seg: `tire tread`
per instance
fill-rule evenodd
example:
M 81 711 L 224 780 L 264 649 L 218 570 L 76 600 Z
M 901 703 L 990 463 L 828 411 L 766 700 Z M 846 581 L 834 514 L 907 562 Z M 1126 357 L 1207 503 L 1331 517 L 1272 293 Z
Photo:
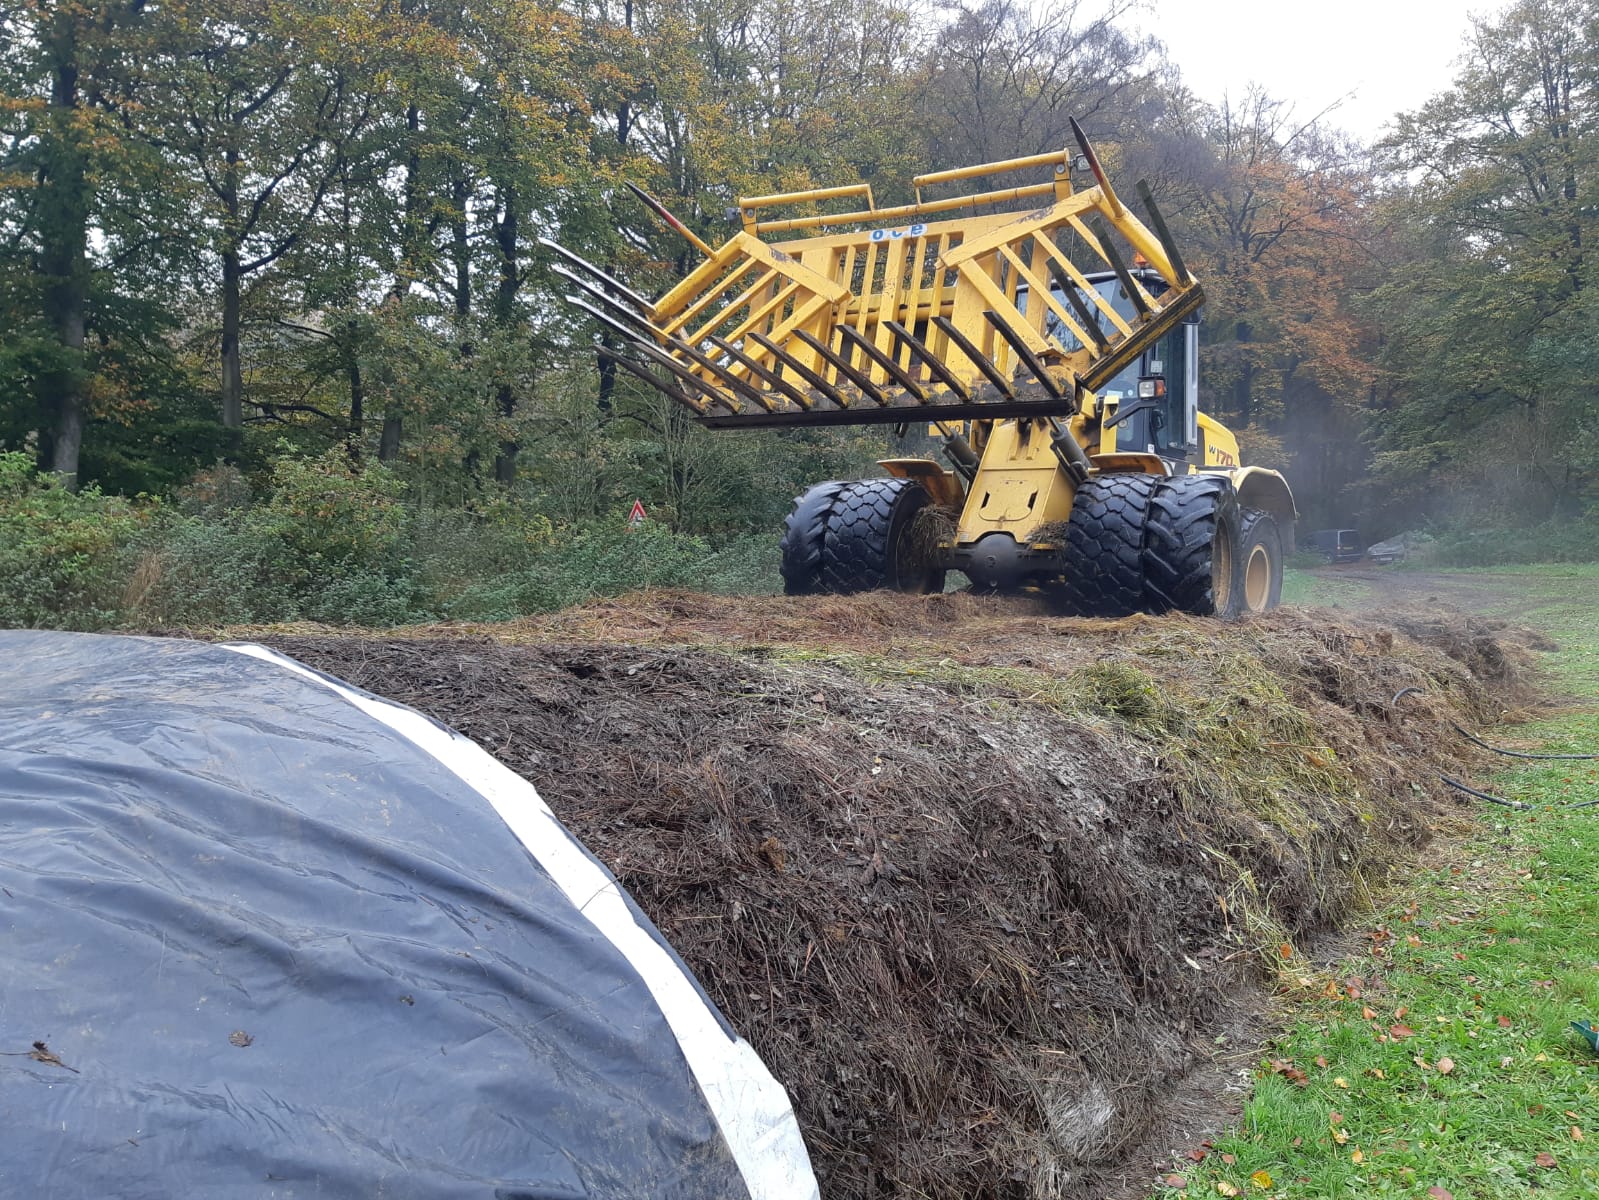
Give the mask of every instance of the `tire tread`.
M 843 594 L 874 590 L 893 586 L 889 573 L 891 547 L 889 543 L 896 503 L 914 481 L 901 478 L 856 481 L 844 484 L 827 514 L 820 560 L 820 580 L 824 591 Z
M 1122 617 L 1142 610 L 1145 600 L 1143 549 L 1146 519 L 1156 480 L 1153 476 L 1132 473 L 1095 476 L 1078 485 L 1067 529 L 1067 570 L 1062 593 L 1062 606 L 1069 615 L 1085 617 Z
M 849 485 L 838 480 L 814 485 L 796 498 L 793 507 L 785 520 L 785 529 L 780 542 L 780 573 L 784 581 L 784 592 L 788 595 L 813 595 L 821 590 L 821 570 L 824 544 L 829 516 L 840 492 Z
M 1238 530 L 1237 501 L 1231 480 L 1219 475 L 1202 473 L 1158 479 L 1150 502 L 1143 555 L 1147 604 L 1151 613 L 1178 611 L 1200 616 L 1217 615 L 1212 580 L 1212 556 L 1216 536 Z

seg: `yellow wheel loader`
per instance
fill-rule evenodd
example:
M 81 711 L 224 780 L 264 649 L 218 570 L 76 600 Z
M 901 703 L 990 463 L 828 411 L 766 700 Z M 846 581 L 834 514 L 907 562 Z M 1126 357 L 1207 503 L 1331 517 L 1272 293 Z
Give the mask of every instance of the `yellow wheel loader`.
M 638 195 L 703 253 L 705 261 L 654 303 L 552 241 L 553 269 L 577 289 L 567 299 L 605 331 L 599 351 L 715 428 L 883 423 L 937 431 L 949 468 L 928 457 L 884 460 L 886 478 L 819 483 L 797 498 L 782 537 L 782 575 L 789 594 L 943 590 L 948 571 L 961 571 L 978 590 L 1038 592 L 1074 616 L 1120 616 L 1142 611 L 1231 616 L 1277 605 L 1296 515 L 1290 489 L 1278 472 L 1240 465 L 1235 436 L 1198 410 L 1198 312 L 1204 300 L 1144 182 L 1137 185 L 1150 226 L 1133 215 L 1112 188 L 1093 149 L 1074 120 L 1077 149 L 917 176 L 914 203 L 878 209 L 867 184 L 744 198 L 736 214 L 743 227 L 718 249 L 703 243 L 644 192 Z M 924 199 L 923 190 L 1026 171 L 1050 174 L 1044 182 Z

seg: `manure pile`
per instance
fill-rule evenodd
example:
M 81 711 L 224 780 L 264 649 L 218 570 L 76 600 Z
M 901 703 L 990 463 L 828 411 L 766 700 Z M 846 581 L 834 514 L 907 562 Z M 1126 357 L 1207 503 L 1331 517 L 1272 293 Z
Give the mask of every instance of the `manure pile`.
M 724 599 L 671 593 L 639 596 L 503 626 L 421 628 L 379 636 L 245 632 L 310 664 L 423 711 L 467 734 L 535 783 L 560 818 L 615 872 L 791 1093 L 826 1197 L 1052 1198 L 1142 1194 L 1175 1143 L 1184 1089 L 1209 1069 L 1217 1035 L 1260 1001 L 1290 946 L 1290 965 L 1445 825 L 1459 826 L 1474 811 L 1435 780 L 1437 770 L 1469 772 L 1474 760 L 1444 722 L 1480 728 L 1527 700 L 1527 646 L 1511 629 L 1462 614 L 1363 620 L 1292 610 L 1233 625 L 1177 617 L 1100 623 L 1053 618 L 970 596 Z M 1409 685 L 1427 689 L 1394 712 L 1389 698 Z M 1196 1111 L 1217 1123 L 1222 1103 L 1213 1097 Z

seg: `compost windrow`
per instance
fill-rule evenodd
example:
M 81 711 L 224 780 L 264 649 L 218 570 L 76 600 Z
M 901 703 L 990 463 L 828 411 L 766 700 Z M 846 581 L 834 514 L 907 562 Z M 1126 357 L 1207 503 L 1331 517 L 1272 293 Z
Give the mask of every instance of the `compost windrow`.
M 965 596 L 724 599 L 669 593 L 621 599 L 505 626 L 421 629 L 377 636 L 254 634 L 258 641 L 454 726 L 534 782 L 559 816 L 617 875 L 790 1093 L 826 1196 L 1077 1197 L 1142 1194 L 1171 1148 L 1173 1096 L 1213 1064 L 1216 1039 L 1263 990 L 1272 962 L 1330 930 L 1389 872 L 1410 870 L 1419 846 L 1470 819 L 1470 803 L 1437 781 L 1438 771 L 1470 774 L 1480 750 L 1440 731 L 1452 720 L 1480 729 L 1532 698 L 1527 643 L 1513 628 L 1463 615 L 1414 614 L 1377 621 L 1284 611 L 1232 625 L 1180 617 L 1074 622 Z M 1406 685 L 1426 688 L 1396 716 L 1391 696 Z

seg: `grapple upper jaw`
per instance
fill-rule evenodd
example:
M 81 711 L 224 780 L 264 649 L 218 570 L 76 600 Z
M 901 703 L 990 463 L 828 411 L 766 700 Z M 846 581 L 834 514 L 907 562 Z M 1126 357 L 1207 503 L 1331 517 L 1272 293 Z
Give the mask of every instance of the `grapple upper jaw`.
M 714 251 L 702 243 L 707 258 L 661 298 L 651 303 L 605 270 L 547 239 L 539 239 L 558 259 L 551 269 L 579 290 L 573 305 L 607 331 L 611 355 L 625 354 L 633 372 L 713 426 L 850 424 L 1062 416 L 1076 410 L 1082 392 L 1101 387 L 1201 305 L 1203 293 L 1183 262 L 1146 182 L 1137 186 L 1155 231 L 1142 224 L 1118 198 L 1094 149 L 1074 119 L 1072 133 L 1096 185 L 1074 192 L 1070 182 L 1071 151 L 918 176 L 917 203 L 890 209 L 875 208 L 869 189 L 846 187 L 744 199 L 739 206 L 746 226 Z M 924 202 L 922 187 L 1050 166 L 1051 182 Z M 762 220 L 761 209 L 863 197 L 866 210 Z M 1045 205 L 1022 212 L 972 212 L 972 205 L 1047 198 Z M 1114 277 L 1133 311 L 1125 316 L 1097 285 Z M 1129 269 L 1122 244 L 1150 267 L 1161 281 Z M 811 235 L 771 245 L 759 235 L 804 229 Z

